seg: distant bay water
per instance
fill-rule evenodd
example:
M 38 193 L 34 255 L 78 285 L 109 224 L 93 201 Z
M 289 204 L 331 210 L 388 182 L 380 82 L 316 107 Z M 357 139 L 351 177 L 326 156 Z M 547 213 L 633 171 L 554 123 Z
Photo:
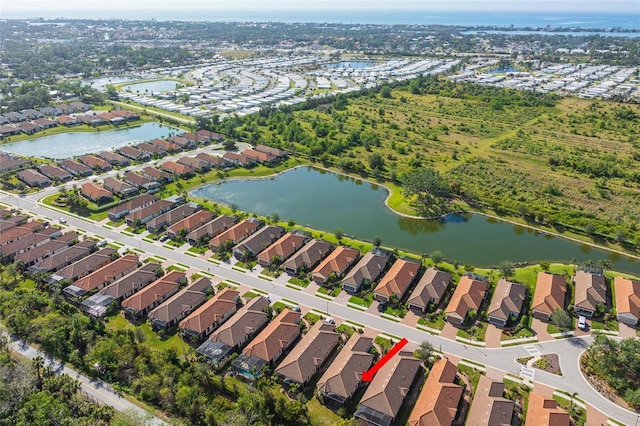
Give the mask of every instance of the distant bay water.
M 78 19 L 110 19 L 180 21 L 265 22 L 307 22 L 353 24 L 420 24 L 424 25 L 437 24 L 445 25 L 515 27 L 563 28 L 604 29 L 614 28 L 630 30 L 640 30 L 640 2 L 637 10 L 628 13 L 584 12 L 518 12 L 496 11 L 487 12 L 477 11 L 380 10 L 191 10 L 187 9 L 175 10 L 117 10 L 57 9 L 45 10 L 11 10 L 3 11 L 3 18 L 28 18 L 39 17 L 50 19 L 63 17 Z

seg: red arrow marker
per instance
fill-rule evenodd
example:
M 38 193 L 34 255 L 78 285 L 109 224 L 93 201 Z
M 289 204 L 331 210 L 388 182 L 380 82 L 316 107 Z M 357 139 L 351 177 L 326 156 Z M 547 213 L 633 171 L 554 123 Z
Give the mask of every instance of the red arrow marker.
M 403 338 L 382 358 L 367 371 L 362 373 L 362 381 L 367 382 L 371 381 L 379 369 L 383 366 L 395 355 L 408 343 L 408 339 Z

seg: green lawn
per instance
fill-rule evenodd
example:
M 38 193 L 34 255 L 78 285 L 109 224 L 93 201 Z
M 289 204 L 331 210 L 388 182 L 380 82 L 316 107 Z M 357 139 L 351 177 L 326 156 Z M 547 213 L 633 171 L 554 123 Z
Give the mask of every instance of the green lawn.
M 133 325 L 126 320 L 122 315 L 118 314 L 107 319 L 106 326 L 113 330 L 122 330 L 139 328 L 143 331 L 146 337 L 145 343 L 155 349 L 161 350 L 163 351 L 170 348 L 174 348 L 179 355 L 190 349 L 189 345 L 183 341 L 177 333 L 176 333 L 165 339 L 161 339 L 150 327 L 147 323 L 145 323 L 138 325 Z
M 339 286 L 335 286 L 334 288 L 330 289 L 324 287 L 320 287 L 317 292 L 322 294 L 329 295 L 333 297 L 334 297 L 338 296 L 341 291 L 341 287 Z
M 501 336 L 501 341 L 505 341 L 510 340 L 523 338 L 534 337 L 535 333 L 531 330 L 526 328 L 521 329 L 518 333 L 510 335 L 508 335 L 503 332 Z
M 307 279 L 305 279 L 305 280 L 293 277 L 288 280 L 288 283 L 290 283 L 297 286 L 306 288 L 309 284 L 311 282 Z
M 428 327 L 436 329 L 441 330 L 444 328 L 445 322 L 444 314 L 443 314 L 435 316 L 431 319 L 428 317 L 423 317 L 419 318 L 418 323 L 418 324 L 428 326 Z
M 247 291 L 241 296 L 245 299 L 250 299 L 254 298 L 258 296 L 258 294 L 251 291 Z
M 474 393 L 476 389 L 481 375 L 485 375 L 482 372 L 474 368 L 464 365 L 458 364 L 458 371 L 466 375 L 470 382 L 473 387 Z
M 338 415 L 328 408 L 320 403 L 315 396 L 307 402 L 306 406 L 313 426 L 335 426 L 341 424 L 342 420 Z
M 373 295 L 372 293 L 371 293 L 364 298 L 361 298 L 357 296 L 351 296 L 348 301 L 350 303 L 368 308 L 369 307 L 370 307 L 373 301 Z
M 484 341 L 487 327 L 487 323 L 479 321 L 476 321 L 475 325 L 465 330 L 458 330 L 457 335 L 459 337 L 472 340 L 474 337 L 476 341 Z M 473 331 L 475 328 L 475 334 Z
M 309 312 L 303 316 L 308 321 L 310 325 L 314 325 L 316 323 L 321 319 L 320 315 L 310 312 Z

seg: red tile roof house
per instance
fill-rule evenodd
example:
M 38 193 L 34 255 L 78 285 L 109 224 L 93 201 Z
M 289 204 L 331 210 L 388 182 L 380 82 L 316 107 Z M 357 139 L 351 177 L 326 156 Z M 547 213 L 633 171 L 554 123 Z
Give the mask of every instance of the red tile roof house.
M 181 291 L 170 298 L 154 309 L 148 314 L 148 318 L 151 322 L 152 328 L 157 331 L 161 330 L 165 330 L 177 324 L 193 310 L 205 302 L 207 295 L 207 290 L 211 288 L 211 281 L 207 278 L 201 277 Z
M 376 281 L 385 269 L 390 258 L 390 254 L 380 250 L 375 250 L 365 254 L 362 258 L 347 274 L 342 281 L 342 289 L 349 293 L 356 293 L 361 290 L 363 286 L 371 284 Z
M 100 294 L 113 297 L 115 300 L 120 301 L 130 296 L 151 283 L 158 278 L 156 272 L 161 265 L 157 263 L 146 263 L 146 264 L 127 275 L 108 285 L 104 288 L 100 290 Z
M 511 424 L 515 403 L 503 397 L 505 383 L 494 381 L 481 374 L 471 406 L 468 413 L 466 425 L 471 426 L 483 426 L 506 425 Z
M 238 217 L 223 215 L 216 218 L 211 221 L 187 234 L 186 239 L 189 244 L 193 246 L 196 246 L 200 244 L 207 243 L 209 239 L 214 237 L 225 231 L 237 223 Z
M 98 117 L 109 122 L 110 123 L 115 125 L 124 123 L 126 120 L 125 118 L 108 112 L 104 112 L 97 114 Z
M 108 190 L 122 198 L 127 198 L 131 197 L 135 195 L 139 192 L 137 188 L 124 182 L 112 177 L 106 177 L 103 181 L 103 187 Z
M 201 137 L 206 138 L 211 141 L 221 142 L 224 141 L 224 136 L 218 133 L 212 132 L 207 130 L 201 129 L 196 132 L 196 135 Z
M 411 295 L 408 301 L 408 308 L 419 314 L 424 314 L 431 303 L 434 309 L 438 307 L 443 299 L 451 282 L 452 277 L 449 273 L 441 271 L 435 268 L 431 267 L 425 273 L 419 281 Z
M 255 148 L 256 151 L 267 153 L 272 155 L 278 158 L 278 159 L 282 159 L 288 157 L 288 155 L 286 151 L 279 149 L 260 144 L 258 144 Z
M 0 248 L 12 242 L 26 237 L 34 232 L 32 228 L 21 226 L 16 226 L 18 227 L 13 227 L 7 230 L 0 233 Z
M 455 419 L 459 403 L 463 394 L 464 388 L 459 385 L 454 383 L 457 372 L 456 366 L 447 359 L 439 359 L 433 365 L 408 420 L 408 426 L 448 426 L 452 425 Z
M 4 138 L 8 136 L 16 135 L 20 134 L 20 130 L 19 128 L 6 125 L 1 125 L 0 128 L 0 138 Z
M 67 242 L 62 242 L 62 247 L 68 246 L 54 254 L 48 252 L 42 253 L 41 259 L 27 269 L 31 273 L 41 273 L 54 272 L 65 267 L 86 256 L 93 252 L 95 248 L 95 242 L 90 240 L 85 240 L 69 247 Z M 55 243 L 57 245 L 52 249 L 60 249 L 61 243 L 55 240 L 36 248 L 39 249 L 44 249 L 51 244 Z M 32 250 L 24 254 L 29 254 Z
M 52 128 L 57 126 L 58 125 L 55 121 L 45 118 L 39 118 L 34 121 L 38 126 L 39 126 L 44 129 Z
M 87 125 L 94 126 L 98 126 L 103 125 L 107 123 L 107 121 L 95 115 L 89 114 L 86 114 L 82 115 L 76 115 L 76 119 L 81 122 Z
M 154 144 L 146 142 L 141 143 L 137 144 L 136 148 L 148 154 L 153 158 L 161 158 L 166 156 L 167 152 L 166 147 L 161 144 Z
M 49 272 L 48 270 L 41 271 L 40 269 L 29 269 L 34 265 L 49 257 L 61 252 L 67 249 L 71 243 L 67 241 L 61 241 L 57 239 L 56 240 L 52 240 L 40 246 L 31 249 L 19 255 L 14 258 L 14 263 L 19 264 L 22 269 L 27 269 L 30 273 Z
M 57 166 L 52 165 L 48 164 L 43 164 L 38 166 L 38 170 L 43 174 L 49 178 L 53 180 L 64 182 L 70 181 L 72 178 L 72 174 L 65 170 Z
M 63 115 L 56 117 L 55 120 L 58 124 L 63 125 L 67 127 L 78 126 L 76 125 L 82 124 L 79 121 L 72 117 L 67 115 Z
M 580 270 L 578 270 L 573 278 L 575 285 L 574 307 L 576 314 L 591 317 L 598 311 L 598 305 L 602 304 L 606 306 L 607 300 L 607 288 L 604 276 L 590 273 Z
M 335 325 L 329 324 L 319 320 L 301 339 L 300 341 L 280 363 L 274 371 L 286 385 L 294 384 L 300 386 L 304 386 L 323 365 L 337 346 L 339 342 L 339 335 L 335 331 Z
M 340 246 L 331 253 L 312 271 L 312 277 L 315 282 L 320 285 L 326 285 L 339 279 L 358 259 L 360 254 L 359 251 L 345 246 Z
M 227 163 L 221 156 L 211 155 L 203 152 L 196 154 L 196 158 L 200 159 L 200 160 L 205 162 L 211 167 L 222 168 Z
M 138 120 L 140 119 L 140 115 L 134 112 L 133 112 L 126 110 L 112 110 L 111 113 L 112 114 L 116 116 L 125 118 L 128 121 Z
M 237 311 L 237 306 L 240 299 L 240 292 L 229 288 L 225 288 L 202 305 L 179 323 L 179 329 L 184 340 L 193 344 L 199 343 L 229 318 Z
M 153 234 L 158 234 L 167 227 L 172 225 L 184 219 L 201 209 L 201 205 L 190 202 L 179 206 L 167 212 L 148 221 L 146 227 L 147 231 Z
M 67 159 L 65 160 L 58 161 L 58 165 L 62 168 L 66 170 L 75 176 L 89 176 L 93 174 L 93 171 L 88 167 L 74 160 Z
M 252 380 L 257 379 L 266 365 L 275 363 L 288 348 L 297 340 L 301 333 L 301 328 L 299 324 L 301 319 L 301 314 L 285 308 L 274 320 L 270 323 L 246 346 L 241 355 L 232 362 L 237 375 Z
M 399 301 L 403 301 L 408 290 L 416 278 L 420 269 L 420 264 L 415 262 L 402 259 L 398 259 L 383 277 L 374 290 L 374 298 L 380 302 L 388 302 L 393 294 L 397 296 Z
M 269 303 L 264 297 L 255 297 L 249 301 L 233 316 L 210 335 L 209 339 L 197 348 L 196 352 L 204 356 L 217 367 L 221 366 L 227 360 L 228 356 L 237 349 L 242 347 L 249 339 L 261 330 L 268 321 L 268 316 L 265 310 Z
M 157 182 L 153 180 L 132 171 L 126 171 L 123 175 L 123 181 L 141 190 L 143 189 L 150 192 L 153 192 L 161 188 L 161 185 Z
M 256 162 L 262 164 L 269 165 L 273 165 L 277 161 L 277 157 L 274 156 L 268 153 L 257 151 L 250 148 L 246 148 L 242 154 Z
M 63 292 L 65 296 L 76 297 L 80 297 L 92 291 L 98 291 L 118 279 L 128 274 L 138 268 L 138 256 L 130 253 L 111 262 L 89 274 L 77 280 L 70 286 L 65 288 Z
M 124 316 L 133 322 L 145 316 L 151 310 L 162 303 L 174 294 L 178 292 L 180 285 L 186 279 L 186 275 L 178 271 L 171 271 L 136 293 L 124 300 L 121 305 Z
M 633 326 L 637 325 L 640 320 L 640 281 L 628 279 L 621 276 L 615 276 L 614 281 L 615 295 L 616 301 L 617 317 L 619 321 L 625 324 Z
M 240 166 L 245 167 L 250 167 L 255 165 L 255 161 L 242 154 L 239 154 L 231 152 L 224 152 L 223 159 L 230 163 Z
M 293 232 L 289 232 L 280 238 L 257 255 L 258 262 L 261 266 L 266 267 L 270 266 L 275 262 L 281 262 L 287 259 L 304 245 L 308 241 L 308 237 L 304 234 Z
M 47 243 L 47 242 L 51 241 L 51 236 L 47 234 L 35 233 L 31 233 L 24 237 L 6 244 L 0 248 L 0 256 L 2 259 L 3 263 L 10 263 L 14 257 L 32 249 Z
M 206 210 L 200 210 L 195 213 L 179 221 L 168 227 L 166 232 L 169 237 L 173 239 L 180 233 L 184 231 L 184 236 L 193 230 L 202 226 L 215 218 L 216 214 Z
M 126 167 L 130 165 L 129 159 L 119 154 L 112 152 L 108 151 L 104 151 L 96 155 L 101 158 L 113 165 L 117 165 L 122 167 Z
M 29 122 L 23 122 L 18 125 L 18 127 L 22 133 L 29 135 L 31 135 L 41 130 L 41 127 L 36 124 Z
M 51 180 L 42 174 L 32 169 L 25 169 L 17 172 L 17 178 L 26 184 L 31 187 L 40 187 L 38 188 L 46 187 L 51 185 Z
M 509 321 L 517 319 L 520 314 L 524 303 L 526 292 L 526 287 L 520 284 L 511 282 L 501 278 L 498 282 L 493 294 L 493 296 L 487 312 L 489 324 L 490 323 L 500 327 L 505 327 Z
M 188 150 L 195 149 L 197 145 L 195 141 L 187 138 L 185 138 L 178 136 L 172 136 L 167 139 L 167 140 L 177 145 L 183 150 Z
M 460 280 L 445 310 L 446 316 L 446 320 L 456 325 L 462 325 L 468 313 L 473 310 L 477 311 L 480 307 L 482 302 L 487 294 L 488 286 L 487 282 L 477 280 L 465 275 Z
M 133 226 L 138 220 L 140 224 L 145 224 L 154 218 L 168 211 L 177 204 L 175 202 L 168 200 L 160 200 L 152 204 L 132 212 L 126 215 L 125 219 L 127 226 Z
M 100 172 L 104 172 L 111 171 L 112 167 L 110 163 L 98 157 L 91 155 L 86 155 L 78 158 L 84 164 L 94 170 Z
M 22 169 L 31 166 L 31 161 L 17 157 L 12 156 L 4 154 L 0 154 L 0 172 L 1 174 Z
M 114 256 L 117 251 L 111 247 L 106 247 L 81 259 L 66 267 L 56 272 L 57 276 L 63 279 L 67 279 L 73 282 L 95 271 L 111 262 Z
M 128 214 L 133 213 L 144 208 L 149 206 L 158 201 L 158 198 L 152 195 L 148 194 L 143 194 L 139 196 L 131 199 L 108 210 L 108 218 L 112 221 L 117 221 Z
M 285 272 L 289 275 L 293 276 L 297 274 L 301 271 L 307 272 L 311 270 L 326 256 L 330 253 L 333 247 L 329 242 L 313 239 L 287 260 L 283 265 Z
M 186 177 L 193 176 L 195 172 L 192 168 L 177 163 L 172 161 L 167 161 L 160 164 L 160 168 L 166 172 L 185 178 Z
M 532 316 L 544 320 L 549 321 L 552 313 L 557 309 L 565 310 L 567 290 L 567 284 L 566 280 L 563 276 L 551 274 L 539 271 L 532 303 Z
M 374 355 L 369 352 L 372 347 L 373 339 L 354 333 L 338 353 L 327 369 L 318 381 L 316 387 L 318 391 L 322 396 L 325 404 L 335 407 L 342 407 L 352 396 L 362 384 L 361 379 L 362 372 L 368 370 L 374 359 Z
M 117 149 L 116 151 L 120 154 L 132 160 L 142 162 L 146 162 L 150 160 L 150 155 L 136 148 L 129 146 L 125 146 Z
M 235 258 L 241 261 L 247 262 L 253 259 L 286 233 L 283 227 L 273 225 L 269 225 L 263 227 L 252 235 L 242 241 L 233 247 L 232 252 Z
M 558 404 L 556 400 L 549 398 L 545 398 L 541 395 L 535 392 L 530 392 L 527 412 L 526 414 L 527 424 L 539 426 L 570 426 L 571 422 L 571 418 L 569 413 L 558 406 Z
M 210 250 L 217 251 L 221 245 L 226 244 L 229 240 L 233 246 L 254 233 L 264 225 L 264 221 L 254 218 L 246 219 L 214 237 L 210 239 L 209 244 Z
M 81 185 L 81 194 L 86 198 L 97 204 L 100 204 L 114 200 L 113 199 L 113 194 L 108 190 L 92 182 L 87 182 Z
M 189 157 L 182 157 L 177 160 L 177 163 L 190 168 L 196 172 L 201 173 L 210 169 L 209 164 L 197 158 Z
M 420 368 L 420 361 L 407 351 L 401 351 L 382 367 L 375 376 L 361 399 L 359 406 L 354 416 L 372 425 L 381 426 L 390 426 L 394 421 L 404 403 L 405 398 L 409 396 L 414 383 L 423 381 L 418 374 Z
M 172 174 L 168 173 L 156 168 L 148 166 L 142 169 L 142 175 L 157 182 L 162 184 L 169 182 L 173 180 Z

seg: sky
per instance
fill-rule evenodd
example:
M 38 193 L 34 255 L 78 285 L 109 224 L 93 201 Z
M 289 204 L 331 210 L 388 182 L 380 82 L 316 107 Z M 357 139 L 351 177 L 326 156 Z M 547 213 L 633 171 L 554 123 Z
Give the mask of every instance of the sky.
M 634 13 L 640 16 L 640 0 L 317 0 L 313 1 L 305 0 L 178 0 L 111 0 L 104 2 L 96 2 L 89 0 L 39 0 L 11 1 L 4 0 L 2 6 L 5 11 L 17 10 L 21 11 L 54 10 L 104 10 L 108 9 L 123 10 L 156 10 L 160 9 L 169 10 L 173 9 L 210 10 L 316 10 L 324 9 L 335 10 L 361 9 L 406 10 L 470 11 L 474 10 L 487 11 L 532 11 L 547 12 L 566 11 L 583 12 Z

